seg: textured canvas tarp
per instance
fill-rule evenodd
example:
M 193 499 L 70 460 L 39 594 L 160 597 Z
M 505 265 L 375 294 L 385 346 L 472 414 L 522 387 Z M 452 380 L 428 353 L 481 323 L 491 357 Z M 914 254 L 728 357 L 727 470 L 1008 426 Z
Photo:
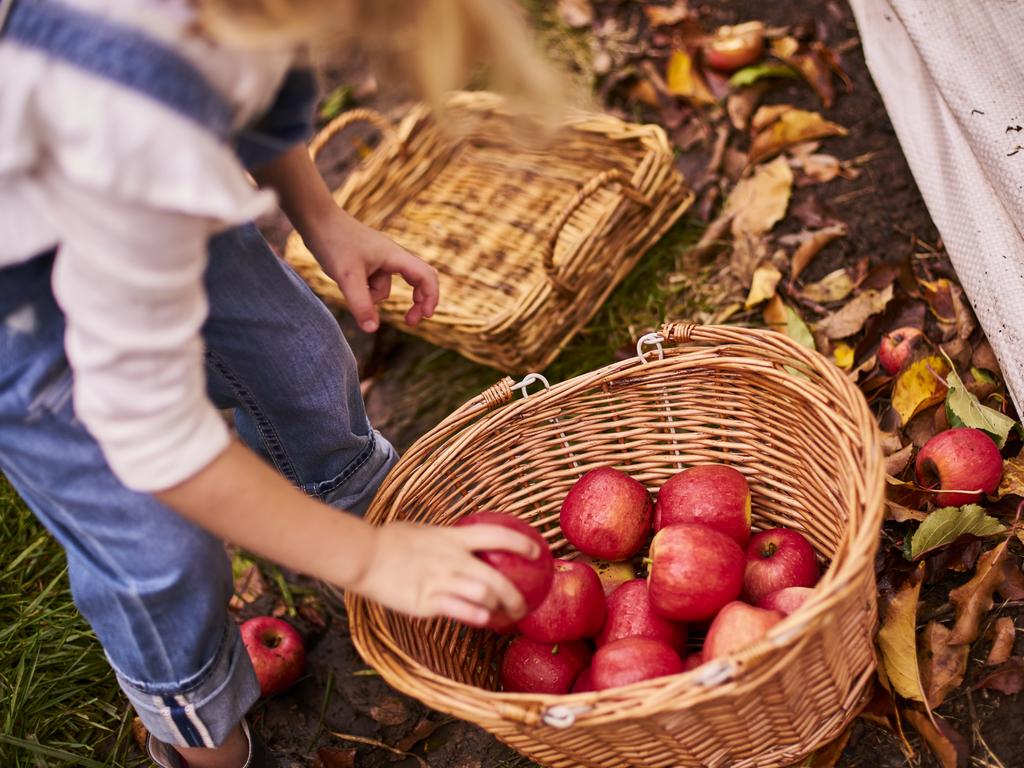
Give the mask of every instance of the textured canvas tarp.
M 1024 138 L 1024 2 L 1017 0 L 851 0 L 869 69 L 880 92 L 914 176 L 967 295 L 997 355 L 1018 412 L 1024 405 Z

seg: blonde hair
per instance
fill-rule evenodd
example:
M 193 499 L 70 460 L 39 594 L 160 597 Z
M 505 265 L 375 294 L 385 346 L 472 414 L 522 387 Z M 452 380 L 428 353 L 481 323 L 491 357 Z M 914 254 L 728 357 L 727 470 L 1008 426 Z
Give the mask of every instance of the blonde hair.
M 508 95 L 519 108 L 549 118 L 560 112 L 566 100 L 565 78 L 538 53 L 520 7 L 511 0 L 196 0 L 202 28 L 210 36 L 227 43 L 246 46 L 305 43 L 328 52 L 355 42 L 368 52 L 377 66 L 413 84 L 421 97 L 439 109 L 447 92 L 464 88 L 481 67 L 486 71 L 488 88 Z

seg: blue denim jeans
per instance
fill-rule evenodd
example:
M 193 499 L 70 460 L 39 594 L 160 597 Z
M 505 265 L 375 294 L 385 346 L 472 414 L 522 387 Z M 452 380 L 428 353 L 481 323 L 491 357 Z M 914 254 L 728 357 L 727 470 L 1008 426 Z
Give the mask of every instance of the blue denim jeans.
M 98 636 L 124 690 L 147 728 L 159 740 L 179 746 L 217 746 L 258 697 L 258 686 L 237 629 L 227 610 L 233 579 L 223 543 L 147 495 L 128 490 L 112 475 L 96 442 L 76 418 L 71 393 L 72 376 L 63 349 L 64 318 L 49 289 L 53 254 L 0 271 L 0 468 L 40 520 L 66 550 L 74 600 Z M 334 318 L 293 271 L 274 255 L 255 227 L 249 224 L 212 239 L 206 281 L 210 310 L 204 329 L 209 394 L 218 407 L 233 410 L 238 435 L 294 484 L 307 493 L 351 512 L 362 513 L 396 458 L 393 448 L 367 423 L 353 356 Z

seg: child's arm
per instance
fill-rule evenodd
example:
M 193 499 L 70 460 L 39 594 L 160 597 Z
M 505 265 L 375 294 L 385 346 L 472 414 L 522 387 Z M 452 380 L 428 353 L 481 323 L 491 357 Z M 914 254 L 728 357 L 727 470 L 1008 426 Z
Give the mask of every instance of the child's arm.
M 338 283 L 346 298 L 352 313 L 363 330 L 370 333 L 377 329 L 379 322 L 375 304 L 389 296 L 392 274 L 400 274 L 413 289 L 414 303 L 406 315 L 406 321 L 410 326 L 433 314 L 439 298 L 436 272 L 422 260 L 412 255 L 380 233 L 362 224 L 339 208 L 304 147 L 300 144 L 252 172 L 257 182 L 276 191 L 282 208 L 326 273 Z

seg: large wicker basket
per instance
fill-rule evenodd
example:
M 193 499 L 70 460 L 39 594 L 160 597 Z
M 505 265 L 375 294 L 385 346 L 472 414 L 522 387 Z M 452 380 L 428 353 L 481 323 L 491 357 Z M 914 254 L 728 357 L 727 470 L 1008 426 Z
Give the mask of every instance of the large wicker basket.
M 792 763 L 839 734 L 857 713 L 873 674 L 876 603 L 873 561 L 882 520 L 884 472 L 876 424 L 861 394 L 830 361 L 774 332 L 670 323 L 636 359 L 617 363 L 513 401 L 512 379 L 505 379 L 463 406 L 411 448 L 388 477 L 367 514 L 374 524 L 403 519 L 446 525 L 482 507 L 514 513 L 542 530 L 558 556 L 573 553 L 557 526 L 560 503 L 574 481 L 587 470 L 604 465 L 620 467 L 654 490 L 680 469 L 698 463 L 727 462 L 743 471 L 752 489 L 755 527 L 789 526 L 804 532 L 828 567 L 812 599 L 748 651 L 706 664 L 691 672 L 602 692 L 560 696 L 498 693 L 497 665 L 505 639 L 444 620 L 415 620 L 388 611 L 353 594 L 346 597 L 354 640 L 360 653 L 391 685 L 436 709 L 478 724 L 544 766 L 663 766 L 782 766 Z
M 434 316 L 411 330 L 402 324 L 412 293 L 402 281 L 396 279 L 391 297 L 381 305 L 382 320 L 509 373 L 543 369 L 586 322 L 644 253 L 688 207 L 693 196 L 673 167 L 673 152 L 660 126 L 630 124 L 603 114 L 579 114 L 568 120 L 553 145 L 542 151 L 516 142 L 522 119 L 504 112 L 501 98 L 491 93 L 458 93 L 449 100 L 446 118 L 456 129 L 442 132 L 424 105 L 413 108 L 396 127 L 372 110 L 352 110 L 329 123 L 310 145 L 314 156 L 346 126 L 368 120 L 384 134 L 381 143 L 335 194 L 336 201 L 356 218 L 380 230 L 433 265 L 439 272 L 442 300 Z M 286 245 L 285 257 L 327 303 L 344 306 L 341 290 L 320 268 L 295 232 Z

